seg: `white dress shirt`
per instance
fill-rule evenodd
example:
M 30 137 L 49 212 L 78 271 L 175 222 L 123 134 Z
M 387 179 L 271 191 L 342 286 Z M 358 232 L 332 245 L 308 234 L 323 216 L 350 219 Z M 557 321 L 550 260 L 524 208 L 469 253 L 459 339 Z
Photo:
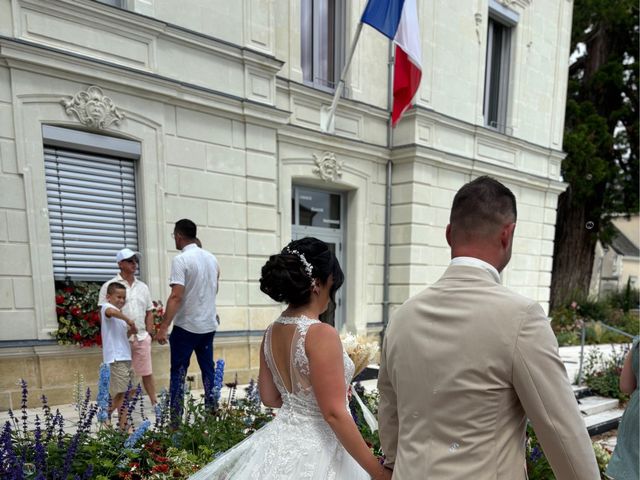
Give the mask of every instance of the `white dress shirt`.
M 457 265 L 470 266 L 483 269 L 489 272 L 493 277 L 496 283 L 501 283 L 501 278 L 499 273 L 496 268 L 492 265 L 480 259 L 473 257 L 459 256 L 461 257 L 456 257 L 451 260 L 450 265 Z

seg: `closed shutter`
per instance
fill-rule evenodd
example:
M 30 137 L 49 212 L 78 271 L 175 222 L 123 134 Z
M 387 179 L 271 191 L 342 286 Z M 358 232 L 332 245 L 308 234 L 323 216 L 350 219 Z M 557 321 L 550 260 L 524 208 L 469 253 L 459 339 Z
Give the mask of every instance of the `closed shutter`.
M 68 276 L 71 280 L 104 281 L 112 277 L 119 271 L 114 258 L 118 250 L 127 247 L 137 251 L 138 247 L 137 216 L 135 184 L 135 166 L 133 161 L 109 156 L 84 153 L 66 149 L 45 147 L 45 169 L 54 274 L 55 280 L 63 280 Z

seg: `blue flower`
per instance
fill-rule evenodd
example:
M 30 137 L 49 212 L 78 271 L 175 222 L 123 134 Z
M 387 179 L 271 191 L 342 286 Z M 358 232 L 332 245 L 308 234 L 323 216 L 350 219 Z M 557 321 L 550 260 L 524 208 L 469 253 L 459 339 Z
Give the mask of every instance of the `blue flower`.
M 97 403 L 99 409 L 97 416 L 99 422 L 104 423 L 108 418 L 109 398 L 110 369 L 108 364 L 103 363 L 100 367 L 98 388 Z
M 224 373 L 224 369 L 225 363 L 223 359 L 218 359 L 216 362 L 214 378 L 213 393 L 214 401 L 216 405 L 218 404 L 221 396 L 221 392 L 223 385 Z
M 261 400 L 257 383 L 256 383 L 252 377 L 246 390 L 246 397 L 251 406 L 260 407 Z
M 129 437 L 124 443 L 124 447 L 129 449 L 134 447 L 135 445 L 141 438 L 146 432 L 149 428 L 151 424 L 149 420 L 144 420 L 138 427 Z

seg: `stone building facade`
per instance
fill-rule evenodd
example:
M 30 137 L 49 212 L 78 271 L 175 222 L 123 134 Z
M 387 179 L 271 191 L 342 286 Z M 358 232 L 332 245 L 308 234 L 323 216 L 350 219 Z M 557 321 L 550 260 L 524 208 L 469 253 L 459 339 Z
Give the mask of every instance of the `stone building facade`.
M 68 402 L 76 371 L 95 384 L 101 351 L 54 344 L 50 333 L 57 328 L 54 293 L 60 278 L 99 280 L 108 274 L 105 259 L 124 246 L 137 247 L 143 254 L 140 277 L 149 284 L 153 298 L 167 299 L 170 259 L 176 254 L 170 234 L 176 220 L 187 216 L 197 223 L 202 244 L 219 258 L 222 274 L 218 305 L 222 324 L 215 341 L 215 356 L 226 359 L 228 379 L 237 371 L 240 382 L 256 375 L 261 334 L 281 309 L 258 290 L 259 271 L 266 258 L 292 239 L 311 234 L 333 243 L 347 276 L 334 318 L 339 330 L 375 335 L 382 329 L 385 261 L 385 218 L 387 171 L 392 170 L 389 243 L 389 301 L 391 309 L 438 278 L 449 262 L 444 232 L 454 192 L 464 183 L 484 173 L 497 177 L 515 191 L 520 206 L 513 260 L 502 276 L 505 284 L 548 305 L 557 196 L 564 188 L 560 171 L 572 6 L 570 0 L 418 0 L 424 74 L 415 104 L 392 134 L 388 135 L 388 40 L 365 26 L 336 114 L 334 134 L 320 131 L 321 108 L 330 105 L 333 88 L 365 1 L 327 0 L 0 0 L 0 409 L 17 405 L 19 377 L 55 402 Z M 109 171 L 113 161 L 130 168 L 129 183 L 107 187 L 133 199 L 133 206 L 122 207 L 124 240 L 120 245 L 107 241 L 74 247 L 74 230 L 55 231 L 62 218 L 74 225 L 73 210 L 52 201 L 53 173 L 75 159 Z M 168 347 L 154 346 L 154 365 L 159 384 L 167 384 Z M 77 220 L 78 228 L 93 231 L 87 220 Z

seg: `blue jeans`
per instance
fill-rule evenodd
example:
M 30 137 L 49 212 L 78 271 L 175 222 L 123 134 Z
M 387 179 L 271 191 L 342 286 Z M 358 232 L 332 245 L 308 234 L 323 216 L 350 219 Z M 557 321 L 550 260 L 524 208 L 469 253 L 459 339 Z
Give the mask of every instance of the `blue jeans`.
M 216 331 L 201 334 L 192 333 L 175 325 L 169 338 L 171 363 L 170 378 L 170 403 L 172 423 L 178 422 L 182 417 L 183 409 L 185 377 L 190 363 L 191 354 L 195 351 L 197 360 L 201 370 L 205 394 L 205 405 L 212 407 L 214 402 L 212 393 L 214 382 L 213 340 Z

